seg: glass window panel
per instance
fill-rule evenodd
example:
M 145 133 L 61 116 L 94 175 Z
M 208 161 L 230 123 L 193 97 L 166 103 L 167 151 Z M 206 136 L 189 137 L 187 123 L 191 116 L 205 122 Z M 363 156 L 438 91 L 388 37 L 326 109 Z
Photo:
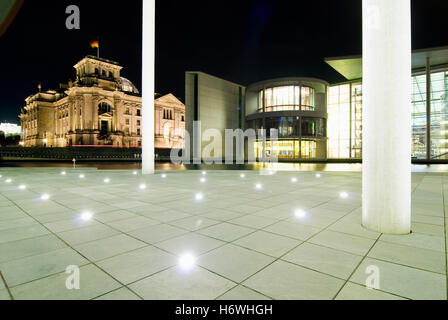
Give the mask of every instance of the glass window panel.
M 426 139 L 426 130 L 427 126 L 426 113 L 426 75 L 421 75 L 419 76 L 412 76 L 412 130 L 413 134 L 412 141 L 412 157 L 419 159 L 426 159 Z
M 329 158 L 350 158 L 350 84 L 343 85 L 330 87 L 328 101 L 329 101 L 328 106 L 327 134 L 328 138 L 328 148 L 327 152 Z
M 439 72 L 431 74 L 431 159 L 444 160 L 448 159 L 448 121 L 447 98 L 447 91 L 448 85 L 447 80 L 448 74 L 444 72 Z
M 296 86 L 281 86 L 283 87 L 278 87 L 266 89 L 266 95 L 265 99 L 266 103 L 266 112 L 287 111 L 300 110 L 301 106 L 303 110 L 314 110 L 314 105 L 315 101 L 313 88 Z M 262 101 L 262 92 L 260 92 L 260 101 Z

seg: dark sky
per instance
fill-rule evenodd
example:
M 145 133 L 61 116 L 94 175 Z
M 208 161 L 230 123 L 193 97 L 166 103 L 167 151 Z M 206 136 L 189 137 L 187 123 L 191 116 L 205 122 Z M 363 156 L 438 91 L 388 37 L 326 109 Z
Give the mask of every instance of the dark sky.
M 160 93 L 172 93 L 184 100 L 184 71 L 202 71 L 244 85 L 267 79 L 288 76 L 307 76 L 321 78 L 330 82 L 344 81 L 340 75 L 323 62 L 324 57 L 360 54 L 362 49 L 361 18 L 361 0 L 287 1 L 277 0 L 158 0 L 157 5 L 156 91 Z M 99 37 L 102 57 L 117 61 L 124 67 L 122 74 L 141 88 L 141 0 L 114 1 L 106 0 L 39 0 L 26 0 L 17 17 L 0 41 L 0 120 L 19 123 L 18 115 L 26 97 L 37 91 L 37 84 L 41 81 L 44 90 L 58 87 L 58 83 L 75 78 L 73 65 L 86 55 L 96 53 L 89 45 L 90 41 Z M 448 2 L 441 0 L 413 0 L 413 49 L 448 45 Z M 78 5 L 81 12 L 81 30 L 67 30 L 65 26 L 65 8 L 72 3 Z

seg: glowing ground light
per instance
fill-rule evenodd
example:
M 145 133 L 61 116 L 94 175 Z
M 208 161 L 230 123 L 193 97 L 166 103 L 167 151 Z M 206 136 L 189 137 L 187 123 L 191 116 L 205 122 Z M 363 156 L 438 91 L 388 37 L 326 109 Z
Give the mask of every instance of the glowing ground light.
M 258 183 L 257 183 L 255 187 L 256 187 L 257 190 L 261 190 L 263 188 L 262 184 Z
M 240 177 L 241 178 L 245 178 L 245 174 L 241 174 Z
M 164 180 L 167 176 L 166 174 L 162 174 L 161 176 Z
M 295 211 L 295 217 L 299 219 L 301 219 L 305 218 L 307 214 L 306 213 L 304 210 L 299 209 Z
M 40 199 L 45 201 L 50 199 L 50 196 L 48 194 L 44 194 L 42 195 L 41 195 Z
M 321 174 L 316 174 L 316 178 L 321 178 Z
M 202 200 L 203 200 L 203 195 L 200 193 L 199 193 L 195 195 L 195 199 L 199 201 Z
M 297 178 L 293 177 L 291 180 L 292 183 L 296 183 L 297 182 Z
M 140 190 L 145 190 L 147 188 L 145 184 L 140 184 L 139 187 Z
M 88 221 L 92 219 L 93 215 L 89 212 L 85 212 L 81 214 L 81 219 L 84 221 Z
M 107 177 L 105 180 L 104 178 L 104 183 L 109 183 L 110 181 L 109 177 L 108 179 Z
M 202 171 L 202 175 L 206 175 L 208 173 L 206 171 Z
M 66 172 L 64 171 L 60 173 L 62 174 L 60 175 L 66 175 Z
M 179 257 L 178 264 L 182 271 L 189 271 L 194 268 L 197 259 L 192 254 L 188 253 L 184 254 Z
M 26 188 L 26 186 L 25 185 L 21 185 L 17 188 L 20 190 L 25 190 Z
M 206 181 L 206 179 L 205 178 L 201 178 L 200 181 L 201 183 L 205 183 Z
M 347 199 L 349 196 L 350 195 L 346 192 L 341 192 L 340 194 L 340 198 L 345 199 Z
M 196 220 L 196 227 L 198 228 L 202 226 L 203 222 L 202 220 L 198 220 L 197 222 Z
M 6 179 L 5 181 L 6 183 L 10 183 L 13 181 L 10 179 Z
M 84 174 L 80 174 L 79 177 L 80 179 L 84 179 L 85 177 L 85 175 Z
M 133 171 L 133 175 L 137 175 L 139 173 L 137 171 Z

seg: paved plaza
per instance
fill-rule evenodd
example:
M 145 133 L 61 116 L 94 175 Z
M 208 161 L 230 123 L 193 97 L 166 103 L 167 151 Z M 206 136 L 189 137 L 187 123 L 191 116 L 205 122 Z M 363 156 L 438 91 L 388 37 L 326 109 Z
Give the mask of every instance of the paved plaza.
M 145 176 L 131 170 L 64 169 L 58 168 L 0 168 L 0 299 L 148 299 L 224 300 L 315 299 L 447 299 L 446 206 L 448 179 L 447 173 L 413 173 L 413 234 L 405 236 L 391 236 L 368 231 L 361 227 L 361 172 L 335 172 L 287 171 L 261 173 L 257 171 L 164 171 L 152 176 Z M 69 290 L 66 285 L 69 266 L 79 266 L 80 289 Z M 378 271 L 379 289 L 366 289 L 366 282 L 373 269 Z

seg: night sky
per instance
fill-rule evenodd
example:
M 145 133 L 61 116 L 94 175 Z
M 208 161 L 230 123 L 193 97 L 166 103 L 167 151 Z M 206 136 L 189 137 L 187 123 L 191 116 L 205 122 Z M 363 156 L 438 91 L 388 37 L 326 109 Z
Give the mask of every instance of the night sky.
M 331 82 L 344 81 L 342 77 L 322 60 L 329 57 L 361 54 L 362 44 L 361 0 L 287 1 L 275 0 L 158 0 L 157 5 L 156 91 L 163 94 L 172 93 L 184 101 L 184 85 L 185 71 L 202 71 L 244 85 L 267 79 L 288 76 L 304 76 L 320 78 Z M 100 37 L 101 57 L 117 61 L 124 67 L 122 74 L 141 89 L 141 0 L 114 1 L 102 0 L 79 1 L 75 0 L 25 0 L 23 7 L 0 41 L 0 121 L 19 123 L 18 114 L 25 103 L 24 99 L 37 91 L 37 84 L 41 81 L 43 90 L 57 88 L 59 83 L 75 79 L 74 64 L 86 55 L 96 53 L 89 45 L 90 41 Z M 413 49 L 448 45 L 448 2 L 440 0 L 413 0 Z M 65 29 L 66 7 L 72 4 L 78 5 L 81 12 L 81 30 L 69 30 Z

